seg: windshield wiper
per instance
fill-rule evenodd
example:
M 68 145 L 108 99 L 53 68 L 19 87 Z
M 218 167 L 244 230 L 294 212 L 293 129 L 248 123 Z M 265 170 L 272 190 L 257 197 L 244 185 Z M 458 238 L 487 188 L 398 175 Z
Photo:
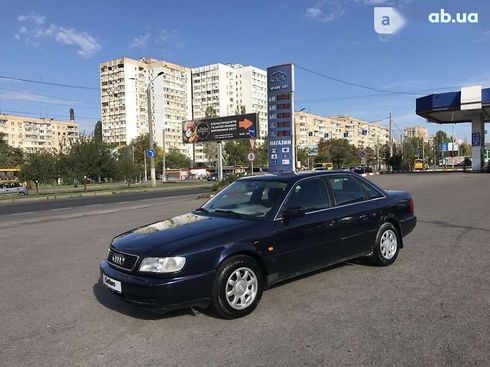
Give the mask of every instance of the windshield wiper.
M 242 218 L 247 216 L 244 214 L 238 213 L 234 211 L 230 210 L 225 210 L 217 209 L 213 211 L 213 213 L 226 214 L 228 214 L 232 216 L 240 217 Z

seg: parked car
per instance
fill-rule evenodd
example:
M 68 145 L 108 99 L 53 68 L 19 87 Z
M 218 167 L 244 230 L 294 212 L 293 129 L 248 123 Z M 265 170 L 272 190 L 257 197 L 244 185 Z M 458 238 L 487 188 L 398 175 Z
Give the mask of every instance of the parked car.
M 9 183 L 0 183 L 0 194 L 12 194 L 16 193 L 21 196 L 29 194 L 28 193 L 28 191 L 26 187 L 17 182 L 11 182 Z
M 251 313 L 257 306 L 265 289 L 278 282 L 334 264 L 357 258 L 368 258 L 374 265 L 384 266 L 393 264 L 404 244 L 402 238 L 411 232 L 416 224 L 413 202 L 410 193 L 399 191 L 386 191 L 360 176 L 343 171 L 314 171 L 295 174 L 253 176 L 240 179 L 231 184 L 195 211 L 134 229 L 113 238 L 106 259 L 100 263 L 102 283 L 124 300 L 138 305 L 168 310 L 192 306 L 211 307 L 224 318 L 237 318 Z M 385 292 L 393 286 L 387 282 Z
M 217 181 L 218 179 L 218 173 L 212 173 L 211 175 L 207 176 L 207 181 Z

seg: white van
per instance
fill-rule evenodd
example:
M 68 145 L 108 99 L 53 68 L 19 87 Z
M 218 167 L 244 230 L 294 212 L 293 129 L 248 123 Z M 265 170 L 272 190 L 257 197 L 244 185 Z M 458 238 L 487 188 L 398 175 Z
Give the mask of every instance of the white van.
M 17 182 L 9 182 L 5 183 L 0 183 L 0 195 L 3 194 L 11 194 L 16 193 L 19 195 L 27 195 L 28 193 L 27 188 L 19 183 Z

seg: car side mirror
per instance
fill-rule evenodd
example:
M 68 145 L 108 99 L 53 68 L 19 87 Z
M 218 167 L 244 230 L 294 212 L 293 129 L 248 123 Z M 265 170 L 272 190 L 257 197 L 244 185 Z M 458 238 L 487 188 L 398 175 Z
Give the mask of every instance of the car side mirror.
M 305 210 L 299 207 L 292 207 L 284 210 L 282 214 L 283 218 L 287 219 L 290 218 L 301 217 L 305 215 Z

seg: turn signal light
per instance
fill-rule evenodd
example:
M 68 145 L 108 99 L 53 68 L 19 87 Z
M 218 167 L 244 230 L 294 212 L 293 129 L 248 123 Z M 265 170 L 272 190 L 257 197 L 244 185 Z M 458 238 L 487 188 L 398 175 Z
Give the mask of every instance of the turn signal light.
M 414 213 L 414 203 L 412 197 L 409 202 L 410 209 L 411 213 Z

